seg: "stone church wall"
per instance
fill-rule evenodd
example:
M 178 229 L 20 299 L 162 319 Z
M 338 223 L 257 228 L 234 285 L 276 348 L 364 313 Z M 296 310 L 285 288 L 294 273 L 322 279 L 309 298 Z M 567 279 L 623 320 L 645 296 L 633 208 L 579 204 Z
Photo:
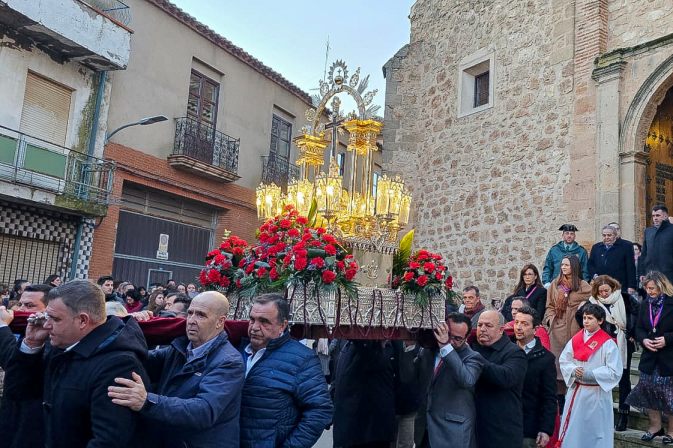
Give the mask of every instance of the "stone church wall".
M 669 0 L 609 0 L 608 7 L 609 26 L 608 31 L 608 51 L 620 48 L 634 46 L 660 37 L 670 32 L 673 21 L 673 3 Z
M 541 270 L 546 252 L 559 238 L 558 228 L 569 216 L 567 198 L 575 196 L 570 184 L 574 103 L 574 9 L 565 2 L 545 1 L 476 0 L 467 2 L 418 0 L 411 12 L 411 41 L 385 66 L 387 85 L 384 137 L 384 153 L 388 170 L 402 174 L 412 189 L 415 210 L 416 246 L 438 251 L 448 258 L 450 269 L 462 287 L 474 282 L 491 298 L 506 296 L 513 287 L 520 268 L 525 262 L 534 262 Z M 460 60 L 479 51 L 493 52 L 494 99 L 492 108 L 468 116 L 458 117 L 458 85 Z M 586 176 L 592 177 L 592 163 L 586 168 Z M 588 233 L 587 241 L 593 240 L 593 228 Z

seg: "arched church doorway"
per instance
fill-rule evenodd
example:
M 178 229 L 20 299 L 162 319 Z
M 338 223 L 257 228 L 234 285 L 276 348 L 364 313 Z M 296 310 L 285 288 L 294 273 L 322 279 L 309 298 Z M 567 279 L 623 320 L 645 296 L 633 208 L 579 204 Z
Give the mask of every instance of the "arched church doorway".
M 646 185 L 646 198 L 645 223 L 650 223 L 649 213 L 652 207 L 658 204 L 664 204 L 673 212 L 673 87 L 666 92 L 664 99 L 658 106 L 647 135 L 644 149 L 648 156 Z

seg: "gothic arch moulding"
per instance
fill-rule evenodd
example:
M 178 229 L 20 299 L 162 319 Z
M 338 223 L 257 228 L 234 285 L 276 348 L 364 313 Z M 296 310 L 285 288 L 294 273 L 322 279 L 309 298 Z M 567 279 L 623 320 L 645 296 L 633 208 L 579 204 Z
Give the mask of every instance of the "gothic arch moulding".
M 647 77 L 634 96 L 626 112 L 619 134 L 620 180 L 620 219 L 626 235 L 636 241 L 641 239 L 642 233 L 647 224 L 646 211 L 646 175 L 647 155 L 645 148 L 645 143 L 651 123 L 655 117 L 659 105 L 663 100 L 667 92 L 673 85 L 673 55 L 668 57 Z
M 636 93 L 626 113 L 620 133 L 620 142 L 619 153 L 623 156 L 636 152 L 642 152 L 648 131 L 659 105 L 668 91 L 673 85 L 673 54 L 663 62 L 650 74 Z

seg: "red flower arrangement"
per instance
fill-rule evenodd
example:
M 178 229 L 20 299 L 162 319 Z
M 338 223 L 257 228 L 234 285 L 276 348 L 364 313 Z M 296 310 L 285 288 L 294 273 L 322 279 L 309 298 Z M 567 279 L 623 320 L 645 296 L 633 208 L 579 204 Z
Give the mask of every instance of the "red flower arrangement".
M 204 288 L 213 289 L 229 292 L 235 288 L 237 284 L 243 276 L 242 265 L 242 261 L 248 248 L 248 243 L 243 239 L 233 235 L 227 238 L 221 243 L 219 247 L 209 252 L 206 257 L 206 264 L 199 276 L 199 281 Z
M 447 276 L 447 268 L 441 255 L 432 253 L 426 250 L 420 250 L 409 258 L 401 276 L 398 276 L 393 279 L 393 288 L 399 287 L 404 293 L 413 294 L 415 297 L 415 301 L 419 306 L 423 307 L 427 306 L 430 297 L 437 295 L 442 293 L 444 289 L 451 290 L 453 280 L 451 276 Z
M 290 257 L 284 260 L 281 269 L 288 274 L 288 283 L 298 283 L 306 285 L 311 282 L 315 283 L 317 289 L 329 289 L 341 287 L 350 293 L 354 292 L 356 287 L 354 279 L 359 267 L 353 258 L 339 243 L 334 236 L 321 227 L 314 228 L 305 227 L 302 233 L 301 240 L 293 245 L 289 253 Z
M 342 287 L 349 293 L 356 291 L 355 276 L 359 268 L 355 261 L 331 234 L 321 227 L 313 228 L 308 225 L 308 219 L 300 214 L 291 206 L 286 206 L 281 214 L 263 223 L 257 231 L 259 245 L 251 248 L 244 252 L 232 275 L 226 275 L 230 284 L 238 288 L 243 296 L 253 296 L 263 292 L 282 290 L 292 284 L 307 284 L 313 282 L 316 286 L 316 290 Z M 202 284 L 211 284 L 228 283 L 222 279 L 222 269 L 216 269 L 216 274 L 207 266 L 201 274 Z M 212 264 L 214 259 L 219 255 L 217 250 L 209 253 L 208 264 Z M 223 265 L 216 264 L 217 267 L 228 267 L 228 262 Z

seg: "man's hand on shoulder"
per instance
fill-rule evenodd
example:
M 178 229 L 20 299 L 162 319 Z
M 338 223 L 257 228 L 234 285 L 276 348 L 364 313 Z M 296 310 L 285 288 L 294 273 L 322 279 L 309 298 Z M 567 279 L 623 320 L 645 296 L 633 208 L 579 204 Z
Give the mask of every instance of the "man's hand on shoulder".
M 120 386 L 108 386 L 108 394 L 114 404 L 127 407 L 135 411 L 140 411 L 146 402 L 147 396 L 147 392 L 141 377 L 136 372 L 132 372 L 132 378 L 131 380 L 124 378 L 115 378 L 115 383 L 122 385 Z
M 135 320 L 140 321 L 148 321 L 153 318 L 153 312 L 148 310 L 144 310 L 146 311 L 141 311 L 130 313 L 130 314 Z

